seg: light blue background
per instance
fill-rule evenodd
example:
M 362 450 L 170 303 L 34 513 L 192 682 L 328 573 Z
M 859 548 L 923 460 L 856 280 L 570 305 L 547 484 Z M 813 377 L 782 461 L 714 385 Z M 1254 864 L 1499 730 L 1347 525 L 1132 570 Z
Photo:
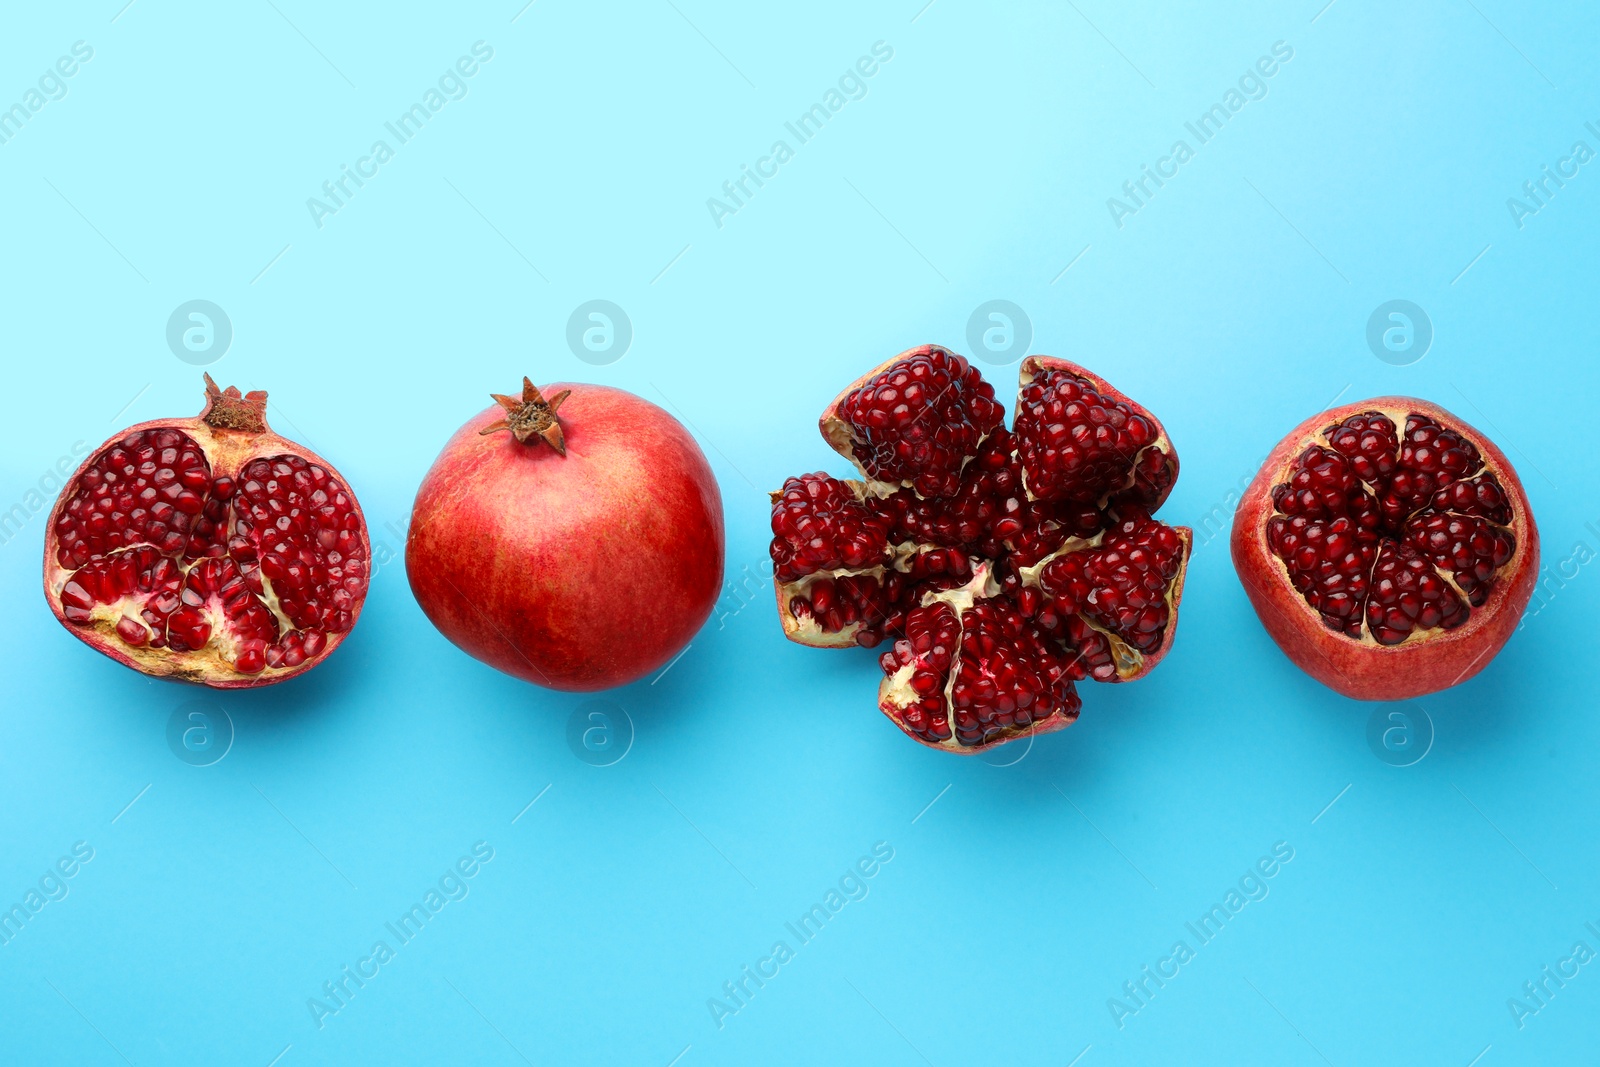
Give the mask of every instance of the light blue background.
M 415 486 L 449 433 L 524 375 L 616 384 L 671 408 L 704 444 L 726 497 L 729 585 L 714 620 L 665 676 L 608 695 L 637 729 L 625 759 L 595 768 L 569 749 L 566 724 L 585 698 L 533 689 L 464 657 L 426 624 L 395 559 L 376 574 L 359 628 L 314 675 L 262 691 L 215 696 L 237 736 L 214 766 L 187 766 L 165 741 L 173 710 L 204 693 L 149 681 L 91 653 L 53 623 L 38 592 L 42 512 L 0 550 L 0 903 L 9 906 L 80 839 L 96 855 L 0 954 L 0 1062 L 27 1064 L 668 1063 L 1543 1064 L 1592 1057 L 1600 1032 L 1600 965 L 1590 964 L 1519 1030 L 1506 1002 L 1600 923 L 1595 694 L 1597 567 L 1572 564 L 1502 654 L 1471 682 L 1403 709 L 1437 732 L 1426 758 L 1404 769 L 1379 761 L 1365 739 L 1373 707 L 1341 699 L 1294 669 L 1256 623 L 1216 530 L 1267 448 L 1320 405 L 1398 391 L 1432 398 L 1497 438 L 1524 476 L 1553 575 L 1579 544 L 1600 552 L 1592 426 L 1597 165 L 1593 162 L 1519 229 L 1505 202 L 1600 123 L 1597 19 L 1574 3 L 1530 9 L 1500 0 L 1238 2 L 1224 12 L 1147 4 L 823 3 L 776 12 L 708 0 L 462 4 L 446 13 L 264 1 L 11 4 L 0 28 L 0 105 L 9 105 L 79 39 L 95 56 L 1 150 L 1 509 L 17 503 L 80 438 L 93 446 L 127 423 L 199 410 L 200 374 L 166 347 L 167 316 L 187 299 L 216 301 L 235 330 L 218 379 L 271 392 L 274 427 L 330 457 L 357 488 L 381 553 L 397 553 Z M 967 316 L 988 299 L 1014 300 L 1031 317 L 1034 350 L 1083 361 L 1162 417 L 1184 466 L 1163 519 L 1201 526 L 1173 654 L 1139 685 L 1086 687 L 1082 720 L 1004 768 L 934 753 L 908 742 L 876 712 L 873 655 L 809 650 L 783 641 L 766 588 L 767 492 L 794 472 L 844 469 L 813 428 L 837 388 L 903 347 L 934 340 L 968 352 Z M 496 850 L 469 888 L 319 1030 L 306 1003 L 479 840 Z M 479 39 L 495 57 L 320 230 L 305 205 Z M 895 849 L 870 886 L 719 1030 L 706 1006 L 878 841 Z M 1105 204 L 1279 40 L 1293 59 L 1120 230 Z M 880 39 L 894 58 L 735 215 L 715 226 L 705 204 Z M 1120 1030 L 1106 1005 L 1280 840 L 1295 859 Z M 1436 334 L 1420 363 L 1390 366 L 1365 345 L 1368 314 L 1396 297 L 1424 307 Z M 636 336 L 620 362 L 588 365 L 564 341 L 572 309 L 598 297 L 626 308 Z M 984 366 L 1009 404 L 1014 368 Z

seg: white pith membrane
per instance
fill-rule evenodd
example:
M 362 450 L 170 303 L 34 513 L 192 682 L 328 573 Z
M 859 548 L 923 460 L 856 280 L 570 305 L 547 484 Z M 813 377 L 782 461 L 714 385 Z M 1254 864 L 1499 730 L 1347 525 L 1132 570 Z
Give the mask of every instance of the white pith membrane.
M 817 571 L 790 582 L 774 579 L 781 623 L 787 638 L 811 647 L 832 648 L 852 647 L 857 645 L 856 635 L 865 625 L 860 621 L 850 622 L 837 632 L 824 630 L 812 613 L 798 619 L 789 608 L 795 597 L 805 597 L 809 602 L 811 588 L 821 579 L 869 576 L 881 581 L 889 568 L 909 574 L 909 560 L 920 550 L 946 547 L 903 542 L 890 546 L 891 558 L 882 564 L 863 569 L 842 568 Z M 852 490 L 859 501 L 887 498 L 901 488 L 897 485 L 868 480 L 840 479 Z M 781 492 L 768 494 L 775 504 L 781 496 Z
M 944 699 L 952 736 L 934 741 L 915 734 L 902 720 L 899 713 L 922 699 L 909 684 L 917 666 L 909 663 L 882 679 L 879 696 L 880 709 L 918 742 L 953 752 L 973 753 L 1048 727 L 1061 716 L 1055 712 L 1026 726 L 1006 727 L 976 743 L 962 743 L 957 733 L 951 695 L 961 673 L 960 646 L 966 627 L 962 614 L 978 600 L 1001 595 L 1004 591 L 993 575 L 994 562 L 978 555 L 975 545 L 950 545 L 927 541 L 889 542 L 887 558 L 872 567 L 824 569 L 791 581 L 774 580 L 780 622 L 788 639 L 813 647 L 853 647 L 866 621 L 852 621 L 836 631 L 825 630 L 815 615 L 804 611 L 798 618 L 790 608 L 797 597 L 810 601 L 812 588 L 821 580 L 860 577 L 882 578 L 890 572 L 911 573 L 912 563 L 920 553 L 939 550 L 968 557 L 972 562 L 973 578 L 949 589 L 924 591 L 915 608 L 944 602 L 956 612 L 958 636 L 944 688 Z M 1175 467 L 1174 451 L 1167 435 L 1153 416 L 1094 376 L 1027 358 L 1021 366 L 1019 391 L 1044 374 L 1068 374 L 1110 403 L 1123 403 L 1150 420 L 1156 431 L 1155 439 L 1134 454 L 1125 482 L 1107 491 L 1094 506 L 1106 519 L 1103 527 L 1088 538 L 1073 536 L 1032 565 L 1015 567 L 1022 589 L 1041 589 L 1041 574 L 1051 562 L 1072 553 L 1098 549 L 1119 524 L 1108 518 L 1108 500 L 1137 485 L 1140 462 L 1151 450 L 1165 457 L 1169 468 Z M 1116 675 L 1115 682 L 1141 677 L 1149 660 L 1160 658 L 1170 644 L 1192 545 L 1192 532 L 1186 527 L 1171 527 L 1181 542 L 1174 573 L 1163 592 L 1168 618 L 1158 646 L 1152 653 L 1142 652 L 1080 610 L 1075 616 L 1084 626 L 1106 638 Z M 916 495 L 910 480 L 892 483 L 866 477 L 859 479 L 833 479 L 849 487 L 858 501 L 870 503 L 903 491 Z M 825 440 L 866 474 L 853 452 L 852 430 L 842 417 L 823 418 L 820 428 Z M 1057 635 L 1042 634 L 1067 660 L 1083 655 Z M 983 436 L 971 454 L 960 459 L 963 473 L 993 434 Z M 855 387 L 894 364 L 892 360 L 857 382 Z M 1019 495 L 1032 501 L 1023 472 Z M 781 492 L 771 494 L 775 504 L 781 497 Z
M 960 653 L 965 628 L 961 624 L 963 615 L 979 599 L 996 596 L 1002 591 L 993 578 L 987 562 L 976 567 L 974 578 L 964 586 L 924 595 L 921 606 L 942 603 L 949 605 L 956 615 L 958 630 L 957 644 L 951 651 L 951 666 L 943 692 L 946 707 L 951 707 L 953 691 L 962 665 Z M 916 671 L 916 664 L 907 664 L 881 681 L 879 695 L 880 707 L 893 714 L 921 701 L 921 696 L 908 684 Z M 1016 736 L 1026 732 L 1028 728 L 1012 728 L 1006 735 Z M 956 740 L 953 735 L 948 743 L 955 744 Z
M 1482 608 L 1501 585 L 1503 575 L 1512 570 L 1528 542 L 1526 516 L 1505 486 L 1515 484 L 1514 474 L 1497 466 L 1482 445 L 1484 439 L 1471 433 L 1447 414 L 1414 411 L 1410 406 L 1371 404 L 1345 418 L 1375 413 L 1384 416 L 1394 427 L 1398 446 L 1394 454 L 1397 465 L 1405 447 L 1409 418 L 1422 418 L 1472 444 L 1478 456 L 1478 465 L 1437 489 L 1491 475 L 1499 487 L 1512 517 L 1507 524 L 1467 511 L 1434 508 L 1430 499 L 1410 510 L 1401 524 L 1403 530 L 1425 513 L 1473 521 L 1510 534 L 1514 541 L 1512 553 L 1485 584 L 1488 590 L 1483 601 L 1476 605 L 1451 569 L 1418 552 L 1430 571 L 1459 599 L 1463 620 L 1454 627 L 1437 626 L 1410 630 L 1404 638 L 1394 643 L 1379 642 L 1372 633 L 1366 606 L 1372 600 L 1374 576 L 1387 546 L 1405 544 L 1405 538 L 1380 531 L 1371 565 L 1365 568 L 1366 586 L 1360 609 L 1360 631 L 1358 636 L 1328 624 L 1327 619 L 1293 584 L 1293 570 L 1271 545 L 1269 527 L 1271 520 L 1295 518 L 1277 508 L 1269 493 L 1267 517 L 1259 532 L 1267 557 L 1272 559 L 1301 606 L 1328 632 L 1361 645 L 1396 650 L 1437 641 L 1466 625 L 1474 612 Z M 1289 482 L 1303 453 L 1313 445 L 1334 451 L 1330 435 L 1344 424 L 1339 420 L 1303 436 L 1271 483 L 1272 490 Z M 1382 501 L 1380 486 L 1354 475 L 1359 486 L 1373 501 Z
M 332 469 L 312 458 L 283 450 L 293 445 L 271 434 L 209 426 L 199 418 L 131 429 L 98 449 L 63 491 L 58 513 L 53 514 L 45 570 L 46 592 L 68 626 L 82 636 L 94 634 L 99 646 L 129 660 L 144 673 L 190 681 L 259 682 L 287 676 L 318 660 L 347 633 L 366 591 L 370 553 L 364 531 L 345 535 L 310 518 L 320 553 L 297 541 L 298 555 L 284 558 L 302 574 L 316 567 L 326 576 L 337 570 L 341 605 L 330 624 L 296 626 L 272 578 L 262 571 L 261 557 L 270 546 L 291 546 L 290 532 L 273 533 L 259 516 L 252 520 L 256 529 L 241 557 L 227 547 L 231 536 L 244 536 L 237 523 L 263 495 L 247 493 L 245 471 L 257 462 L 304 464 L 286 476 L 271 470 L 272 478 L 319 477 L 312 487 L 325 501 L 339 493 L 350 500 L 344 514 L 360 515 L 352 493 Z M 181 455 L 195 447 L 207 476 L 206 488 L 189 490 L 201 500 L 199 512 L 187 514 L 187 533 L 171 520 L 163 528 L 184 536 L 182 549 L 141 540 L 90 554 L 81 567 L 62 564 L 56 522 L 65 520 L 73 501 L 91 494 L 90 472 L 108 470 L 112 453 L 137 439 L 148 448 L 152 434 L 175 433 L 182 441 L 172 447 Z M 164 592 L 138 590 L 104 601 L 82 583 L 77 587 L 93 597 L 89 606 L 67 591 L 69 584 L 116 568 L 119 563 L 150 574 L 168 564 L 177 575 L 177 590 L 164 593 L 179 603 L 165 614 L 153 606 Z M 173 647 L 179 612 L 190 633 L 197 619 L 210 629 L 204 644 L 197 648 Z M 261 670 L 240 670 L 236 662 L 247 647 L 265 657 L 275 645 L 280 664 L 265 663 Z M 250 603 L 228 615 L 221 590 L 210 587 L 222 576 L 238 605 L 240 580 Z M 271 636 L 242 633 L 241 612 L 249 612 L 259 626 L 269 614 L 277 632 Z M 213 496 L 213 486 L 224 477 L 233 480 L 233 494 L 225 502 Z M 158 488 L 156 476 L 143 470 L 132 477 L 145 490 Z M 196 526 L 217 513 L 219 503 L 222 519 L 211 527 L 216 533 L 202 535 Z M 169 501 L 140 497 L 137 504 L 143 514 Z M 222 554 L 189 556 L 191 548 L 203 551 L 207 545 L 223 545 Z M 271 521 L 280 513 L 278 494 L 268 489 Z M 163 616 L 159 630 L 142 616 L 147 607 Z M 324 600 L 298 596 L 307 611 Z M 138 562 L 153 554 L 148 567 L 139 569 Z M 295 526 L 295 536 L 304 541 L 304 528 Z M 344 546 L 330 551 L 323 539 Z M 147 531 L 153 519 L 138 520 Z M 169 461 L 157 470 L 177 467 Z M 292 490 L 309 499 L 298 485 Z
M 140 614 L 152 596 L 123 596 L 112 602 L 96 601 L 90 609 L 90 622 L 72 624 L 97 632 L 109 641 L 116 641 L 118 650 L 146 667 L 160 666 L 160 672 L 183 678 L 215 677 L 218 672 L 239 673 L 234 665 L 245 641 L 236 637 L 218 594 L 211 593 L 198 609 L 211 631 L 206 644 L 197 650 L 178 651 L 168 646 L 152 646 L 147 642 L 158 633 Z M 261 576 L 262 592 L 254 595 L 272 614 L 277 623 L 280 635 L 294 630 L 295 626 L 282 609 L 270 579 Z M 145 644 L 130 644 L 116 631 L 119 623 L 136 625 L 147 634 Z M 60 568 L 65 576 L 52 578 L 52 588 L 58 601 L 66 584 L 78 571 Z M 107 554 L 100 558 L 109 560 L 151 546 L 143 542 Z M 186 581 L 189 572 L 206 560 L 174 561 Z M 268 666 L 258 673 L 264 676 L 288 673 L 294 668 Z

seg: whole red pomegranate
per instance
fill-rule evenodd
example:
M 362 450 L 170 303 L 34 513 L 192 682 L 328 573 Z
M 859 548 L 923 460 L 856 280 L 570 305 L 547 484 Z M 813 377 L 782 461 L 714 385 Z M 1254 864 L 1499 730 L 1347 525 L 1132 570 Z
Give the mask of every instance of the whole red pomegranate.
M 452 437 L 422 482 L 414 505 L 406 548 L 406 569 L 415 597 L 435 627 L 465 652 L 506 673 L 549 688 L 584 691 L 624 685 L 660 668 L 686 645 L 709 616 L 723 583 L 724 533 L 720 492 L 704 456 L 688 432 L 663 409 L 622 390 L 596 385 L 559 383 L 548 387 L 549 401 L 526 377 L 521 398 L 491 394 L 498 404 L 476 415 Z
M 1009 431 L 993 389 L 963 357 L 931 344 L 905 352 L 858 379 L 828 406 L 820 419 L 823 437 L 858 467 L 867 480 L 840 480 L 819 472 L 789 479 L 773 497 L 771 550 L 780 620 L 789 639 L 818 648 L 893 643 L 881 656 L 880 708 L 904 733 L 932 748 L 969 755 L 1022 736 L 1058 730 L 1076 719 L 1081 704 L 1075 681 L 1131 681 L 1149 673 L 1172 645 L 1192 534 L 1152 518 L 1178 477 L 1178 457 L 1158 420 L 1100 378 L 1068 361 L 1039 356 L 1023 359 L 1016 417 Z
M 50 515 L 44 554 L 44 592 L 54 614 L 70 632 L 105 655 L 146 674 L 228 689 L 271 684 L 310 670 L 329 655 L 356 623 L 367 591 L 371 553 L 364 518 L 354 495 L 336 470 L 313 452 L 270 431 L 265 418 L 266 392 L 219 389 L 206 374 L 206 406 L 197 418 L 153 420 L 129 427 L 94 451 L 68 480 Z
M 1344 695 L 1363 700 L 1406 700 L 1457 684 L 1481 670 L 1509 639 L 1530 599 L 1538 575 L 1538 533 L 1526 494 L 1508 459 L 1488 438 L 1449 412 L 1424 400 L 1384 396 L 1319 413 L 1295 428 L 1271 453 L 1237 507 L 1230 545 L 1236 569 L 1262 623 L 1288 656 L 1313 677 Z

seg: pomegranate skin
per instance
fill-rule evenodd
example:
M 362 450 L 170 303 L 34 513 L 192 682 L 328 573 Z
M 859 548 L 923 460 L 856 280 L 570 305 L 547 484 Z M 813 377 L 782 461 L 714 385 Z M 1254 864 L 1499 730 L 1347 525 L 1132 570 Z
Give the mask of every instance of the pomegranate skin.
M 712 612 L 723 582 L 724 528 L 720 491 L 702 452 L 682 425 L 656 405 L 619 389 L 582 383 L 554 383 L 545 392 L 571 391 L 558 409 L 565 456 L 536 437 L 524 443 L 505 432 L 482 434 L 507 413 L 500 407 L 486 408 L 454 434 L 424 478 L 414 504 L 406 548 L 406 567 L 413 594 L 432 623 L 460 649 L 497 669 L 540 686 L 567 691 L 592 691 L 628 684 L 663 666 L 690 641 Z
M 1517 628 L 1533 592 L 1539 573 L 1539 536 L 1529 501 L 1512 465 L 1495 443 L 1463 419 L 1428 401 L 1402 396 L 1386 396 L 1340 406 L 1308 417 L 1278 444 L 1249 486 L 1237 507 L 1229 545 L 1236 571 L 1257 614 L 1274 641 L 1297 666 L 1328 687 L 1352 699 L 1375 701 L 1407 700 L 1448 688 L 1472 677 L 1492 660 Z M 1354 639 L 1324 627 L 1317 612 L 1292 588 L 1285 567 L 1267 544 L 1267 521 L 1274 512 L 1272 492 L 1296 457 L 1319 437 L 1320 430 L 1371 409 L 1393 414 L 1419 413 L 1469 436 L 1480 452 L 1486 469 L 1496 474 L 1515 512 L 1510 528 L 1518 541 L 1514 560 L 1496 579 L 1486 601 L 1461 626 L 1390 646 Z

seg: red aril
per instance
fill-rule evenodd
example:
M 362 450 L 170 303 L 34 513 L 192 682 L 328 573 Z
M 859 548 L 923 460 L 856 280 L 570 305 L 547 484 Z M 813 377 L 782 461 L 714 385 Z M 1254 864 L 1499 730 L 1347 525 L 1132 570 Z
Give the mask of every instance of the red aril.
M 1452 686 L 1480 671 L 1508 640 L 1528 603 L 1538 574 L 1538 533 L 1524 489 L 1507 458 L 1489 439 L 1447 410 L 1413 397 L 1384 397 L 1343 406 L 1311 417 L 1283 439 L 1264 464 L 1237 507 L 1231 542 L 1235 566 L 1251 602 L 1271 636 L 1294 662 L 1325 685 L 1355 699 L 1401 701 Z
M 156 420 L 129 427 L 97 448 L 69 479 L 52 510 L 45 543 L 44 591 L 52 610 L 68 631 L 105 655 L 146 674 L 225 688 L 265 686 L 305 672 L 327 657 L 356 623 L 367 591 L 371 553 L 363 514 L 347 484 L 333 467 L 310 450 L 270 431 L 265 420 L 266 392 L 221 389 L 206 375 L 206 407 L 197 418 Z
M 665 410 L 625 391 L 598 385 L 556 383 L 541 391 L 525 378 L 521 398 L 493 395 L 497 403 L 468 421 L 448 442 L 419 487 L 408 535 L 405 564 L 414 595 L 433 624 L 460 649 L 502 671 L 548 688 L 585 691 L 624 685 L 662 667 L 686 646 L 709 616 L 722 586 L 724 535 L 720 493 L 706 459 L 688 432 Z
M 1147 674 L 1171 647 L 1192 534 L 1152 518 L 1176 481 L 1178 458 L 1158 420 L 1102 379 L 1068 361 L 1032 356 L 1022 362 L 1017 416 L 1010 430 L 993 389 L 966 359 L 935 345 L 905 352 L 861 377 L 829 405 L 820 422 L 824 438 L 858 467 L 865 480 L 836 479 L 820 472 L 789 479 L 773 497 L 771 550 L 780 620 L 789 639 L 815 647 L 890 644 L 881 654 L 880 708 L 901 730 L 929 747 L 965 754 L 1068 725 L 1079 715 L 1078 680 L 1127 681 Z

